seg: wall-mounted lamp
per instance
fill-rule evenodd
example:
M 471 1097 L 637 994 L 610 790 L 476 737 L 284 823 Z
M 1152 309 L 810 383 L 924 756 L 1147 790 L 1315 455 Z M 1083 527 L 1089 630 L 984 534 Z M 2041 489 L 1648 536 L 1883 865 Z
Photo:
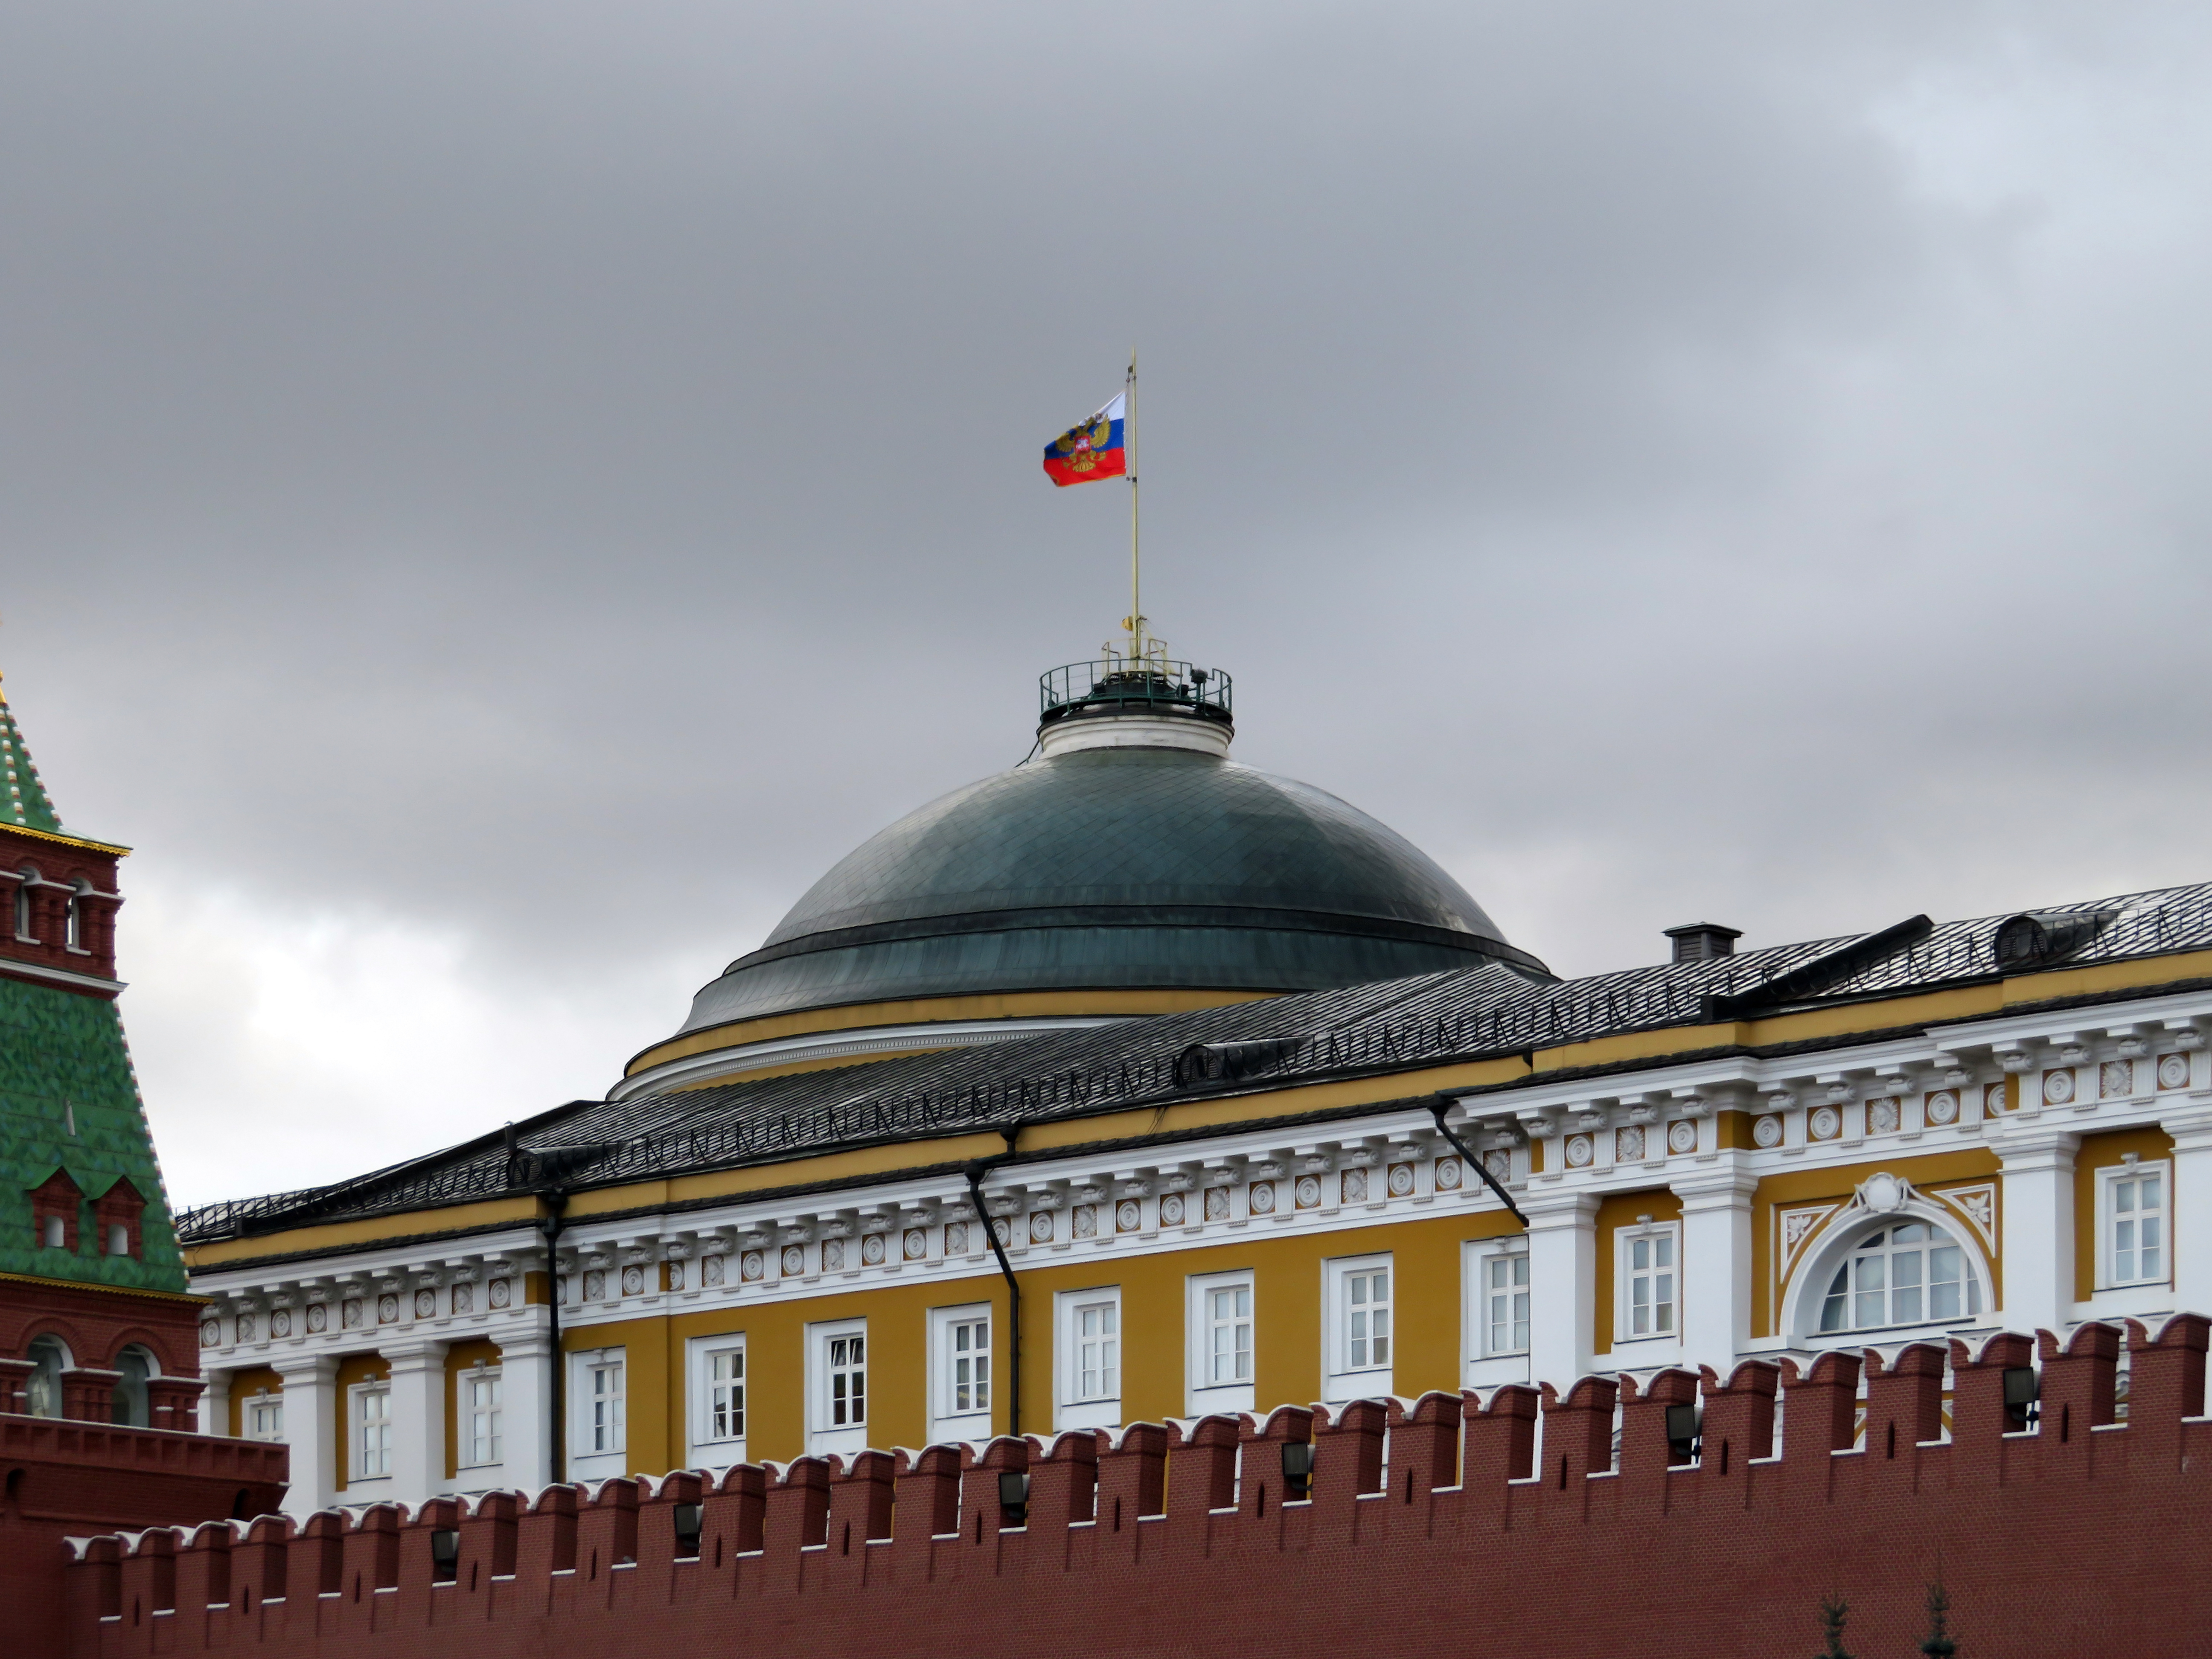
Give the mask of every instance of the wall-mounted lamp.
M 457 1580 L 459 1548 L 459 1534 L 457 1529 L 441 1529 L 432 1531 L 430 1541 L 434 1582 L 450 1583 Z
M 1002 1513 L 1001 1528 L 1026 1527 L 1030 1479 L 1026 1472 L 1004 1471 L 998 1475 L 999 1498 Z
M 2003 1399 L 2009 1431 L 2022 1431 L 2035 1425 L 2039 1418 L 2039 1376 L 2033 1367 L 2006 1368 L 2002 1374 Z
M 703 1522 L 702 1505 L 696 1503 L 684 1503 L 674 1505 L 673 1522 L 676 1542 L 676 1554 L 678 1559 L 695 1559 L 700 1554 Z
M 1695 1403 L 1676 1403 L 1666 1407 L 1666 1431 L 1669 1448 L 1670 1465 L 1693 1463 L 1698 1456 L 1701 1422 L 1699 1408 Z
M 1284 1502 L 1301 1501 L 1310 1498 L 1312 1475 L 1316 1459 L 1316 1449 L 1310 1442 L 1285 1442 L 1281 1448 L 1281 1469 L 1285 1482 Z

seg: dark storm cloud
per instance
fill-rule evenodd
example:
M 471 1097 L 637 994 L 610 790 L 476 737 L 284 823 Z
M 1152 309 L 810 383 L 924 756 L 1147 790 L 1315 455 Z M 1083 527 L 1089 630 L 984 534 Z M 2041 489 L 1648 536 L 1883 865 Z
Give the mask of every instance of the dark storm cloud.
M 1521 941 L 1573 971 L 1651 957 L 1657 927 L 1707 911 L 1770 939 L 2202 875 L 2205 395 L 2204 28 L 2184 7 L 1145 5 L 1137 8 L 499 4 L 9 8 L 0 58 L 0 665 L 68 816 L 143 848 L 130 874 L 151 894 L 218 894 L 251 915 L 450 931 L 470 982 L 526 1028 L 545 1000 L 638 998 L 621 1043 L 562 1086 L 592 1091 L 838 854 L 896 812 L 1023 753 L 1037 670 L 1090 651 L 1125 608 L 1121 491 L 1049 489 L 1037 447 L 1111 392 L 1131 342 L 1144 347 L 1149 611 L 1176 647 L 1237 673 L 1244 759 L 1337 789 L 1436 851 Z M 133 990 L 149 1079 L 211 1109 L 231 1085 L 215 1052 L 148 1051 L 168 989 Z M 539 1103 L 520 1083 L 453 1131 Z

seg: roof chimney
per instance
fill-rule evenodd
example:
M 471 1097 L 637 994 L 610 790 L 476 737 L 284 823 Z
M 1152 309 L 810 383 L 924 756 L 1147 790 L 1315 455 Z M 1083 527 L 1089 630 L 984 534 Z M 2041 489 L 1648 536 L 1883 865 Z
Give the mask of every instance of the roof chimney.
M 1710 960 L 1735 954 L 1735 941 L 1741 936 L 1741 931 L 1717 924 L 1698 923 L 1680 926 L 1664 930 L 1665 936 L 1673 941 L 1673 961 L 1677 963 Z

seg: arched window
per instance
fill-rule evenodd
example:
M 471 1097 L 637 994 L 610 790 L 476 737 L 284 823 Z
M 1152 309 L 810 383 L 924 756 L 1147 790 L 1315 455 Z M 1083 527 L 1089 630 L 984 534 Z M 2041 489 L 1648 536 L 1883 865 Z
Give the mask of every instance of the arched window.
M 1822 1305 L 1819 1329 L 1829 1333 L 1970 1317 L 1980 1312 L 1979 1285 L 1961 1245 L 1941 1228 L 1926 1221 L 1905 1220 L 1875 1230 L 1854 1245 L 1835 1273 Z
M 66 903 L 64 923 L 65 945 L 70 951 L 85 951 L 82 902 L 86 884 L 80 881 L 76 890 L 71 893 Z
M 125 1348 L 118 1358 L 116 1367 L 118 1376 L 112 1395 L 112 1418 L 115 1423 L 130 1426 L 151 1427 L 150 1395 L 148 1384 L 157 1368 L 149 1352 L 135 1345 Z
M 18 872 L 14 900 L 14 934 L 18 940 L 34 943 L 33 897 L 33 887 L 39 878 L 37 869 L 27 866 Z
M 30 1415 L 48 1418 L 62 1417 L 64 1402 L 63 1373 L 70 1365 L 70 1353 L 60 1338 L 48 1334 L 33 1340 L 27 1355 L 33 1367 L 26 1382 L 26 1408 Z

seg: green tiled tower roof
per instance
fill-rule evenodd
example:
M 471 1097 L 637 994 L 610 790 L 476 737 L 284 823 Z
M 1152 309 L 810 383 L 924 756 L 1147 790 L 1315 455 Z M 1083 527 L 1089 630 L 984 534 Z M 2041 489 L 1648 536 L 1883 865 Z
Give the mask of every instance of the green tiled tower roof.
M 61 988 L 0 976 L 0 1273 L 179 1293 L 188 1288 L 167 1200 L 116 1003 Z M 34 1231 L 30 1193 L 60 1168 L 85 1194 L 73 1254 L 42 1247 Z M 141 1218 L 142 1252 L 138 1258 L 106 1255 L 92 1218 L 92 1203 L 126 1176 L 147 1202 Z
M 0 1273 L 125 1289 L 184 1292 L 187 1284 L 169 1206 L 117 1003 L 110 997 L 0 972 Z M 9 790 L 0 811 L 0 854 L 11 861 L 44 842 L 9 836 L 10 828 L 49 836 L 66 835 L 32 763 L 15 718 L 0 695 L 0 752 Z M 34 1230 L 31 1192 L 62 1170 L 83 1194 L 74 1252 L 45 1247 Z M 139 1219 L 143 1247 L 137 1257 L 106 1255 L 92 1206 L 121 1179 L 128 1179 L 146 1204 Z M 112 856 L 123 850 L 70 837 L 76 846 Z M 0 939 L 0 969 L 6 966 L 7 942 Z
M 0 776 L 4 776 L 5 790 L 4 805 L 0 805 L 0 822 L 48 833 L 62 833 L 62 826 L 27 749 L 3 691 L 0 691 Z

